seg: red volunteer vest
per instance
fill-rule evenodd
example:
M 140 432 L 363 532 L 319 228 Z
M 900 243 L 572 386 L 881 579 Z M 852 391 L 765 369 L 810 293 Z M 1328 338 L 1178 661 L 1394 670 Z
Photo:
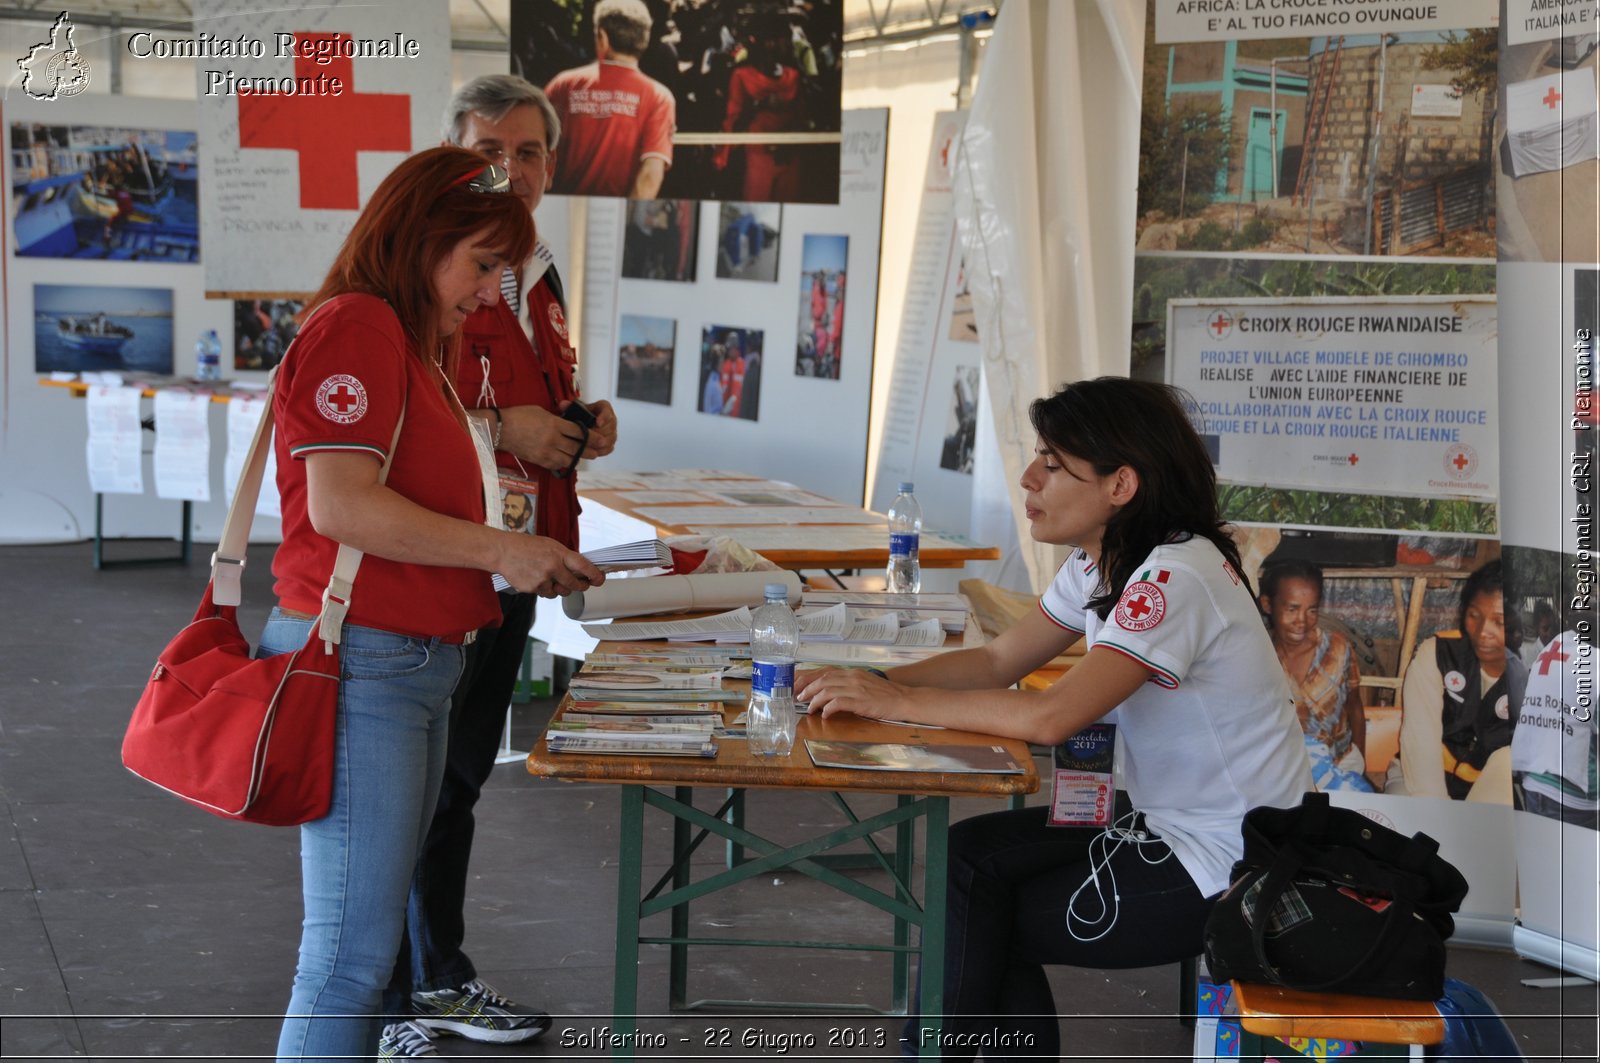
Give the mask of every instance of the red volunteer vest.
M 557 413 L 562 402 L 578 398 L 575 381 L 576 353 L 568 341 L 564 312 L 544 278 L 528 292 L 528 311 L 534 337 L 532 345 L 507 303 L 502 299 L 473 313 L 463 324 L 463 341 L 455 388 L 467 409 L 532 405 Z M 578 504 L 575 475 L 559 478 L 550 471 L 500 450 L 495 454 L 498 466 L 513 475 L 525 475 L 539 486 L 535 533 L 553 538 L 572 549 L 578 548 Z M 484 387 L 486 358 L 488 388 Z

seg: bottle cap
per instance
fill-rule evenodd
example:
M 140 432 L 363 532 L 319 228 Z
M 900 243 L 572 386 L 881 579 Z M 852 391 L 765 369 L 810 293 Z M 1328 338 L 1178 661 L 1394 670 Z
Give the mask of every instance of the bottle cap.
M 898 484 L 898 492 L 904 494 L 909 494 L 913 493 L 914 487 L 914 483 L 909 481 L 903 481 Z
M 787 585 L 783 583 L 767 583 L 764 587 L 764 593 L 766 598 L 782 597 L 787 601 L 788 591 Z

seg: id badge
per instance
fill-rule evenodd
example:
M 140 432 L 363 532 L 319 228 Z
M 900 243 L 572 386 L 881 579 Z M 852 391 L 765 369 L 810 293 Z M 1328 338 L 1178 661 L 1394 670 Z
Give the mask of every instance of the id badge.
M 498 470 L 496 466 L 491 438 L 487 422 L 478 417 L 467 417 L 468 426 L 470 430 L 481 476 L 486 515 L 485 523 L 492 528 L 504 531 L 504 521 Z
M 1100 723 L 1088 726 L 1054 749 L 1053 783 L 1048 823 L 1052 826 L 1084 826 L 1107 827 L 1112 824 L 1115 799 L 1114 760 L 1116 725 Z

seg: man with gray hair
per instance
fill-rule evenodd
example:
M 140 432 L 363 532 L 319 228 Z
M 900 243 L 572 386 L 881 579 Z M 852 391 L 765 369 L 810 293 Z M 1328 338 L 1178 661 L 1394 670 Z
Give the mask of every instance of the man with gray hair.
M 493 767 L 503 725 L 533 617 L 535 595 L 502 592 L 502 621 L 477 633 L 452 700 L 445 771 L 438 803 L 414 872 L 405 932 L 383 1006 L 390 1023 L 384 1029 L 379 1058 L 437 1057 L 430 1040 L 439 1033 L 498 1043 L 526 1042 L 546 1032 L 552 1020 L 544 1011 L 514 1003 L 480 980 L 463 948 L 465 892 L 475 823 L 473 809 Z M 469 415 L 483 421 L 495 446 L 505 495 L 511 490 L 533 511 L 529 531 L 577 548 L 578 508 L 574 471 L 578 458 L 608 455 L 616 442 L 616 417 L 607 401 L 589 404 L 595 423 L 587 430 L 560 414 L 578 400 L 575 353 L 568 338 L 561 286 L 549 248 L 541 241 L 521 270 L 505 270 L 500 302 L 474 311 L 462 324 L 462 353 L 454 387 Z M 477 78 L 456 93 L 444 117 L 443 140 L 476 152 L 508 173 L 512 190 L 532 212 L 549 186 L 561 125 L 545 94 L 519 76 L 493 75 Z
M 556 167 L 554 189 L 557 193 L 656 199 L 672 159 L 672 141 L 677 103 L 668 88 L 639 71 L 639 63 L 650 43 L 653 22 L 644 0 L 599 0 L 593 14 L 596 62 L 559 73 L 545 87 L 567 140 Z

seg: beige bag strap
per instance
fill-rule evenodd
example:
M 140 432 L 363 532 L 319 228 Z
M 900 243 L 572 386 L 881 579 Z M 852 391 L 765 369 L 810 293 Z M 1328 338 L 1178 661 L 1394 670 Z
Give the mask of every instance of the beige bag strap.
M 213 603 L 218 606 L 238 606 L 242 599 L 242 575 L 246 560 L 248 538 L 268 459 L 268 450 L 274 419 L 273 400 L 276 390 L 277 368 L 270 374 L 265 409 L 258 425 L 224 524 L 218 547 L 211 560 L 212 569 Z M 363 551 L 340 543 L 331 577 L 323 595 L 323 605 L 319 618 L 320 635 L 328 652 L 340 642 L 354 580 L 362 560 Z M 404 423 L 403 407 L 377 481 L 385 484 Z

